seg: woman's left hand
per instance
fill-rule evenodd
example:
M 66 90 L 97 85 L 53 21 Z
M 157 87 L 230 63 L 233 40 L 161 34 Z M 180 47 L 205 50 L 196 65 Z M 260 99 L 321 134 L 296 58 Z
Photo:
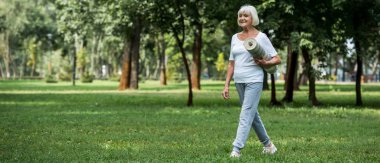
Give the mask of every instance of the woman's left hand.
M 255 63 L 260 66 L 265 67 L 270 67 L 274 65 L 277 65 L 281 63 L 281 60 L 278 55 L 277 55 L 273 57 L 269 60 L 261 59 L 254 59 Z
M 268 61 L 267 61 L 264 59 L 254 59 L 254 60 L 257 65 L 264 66 L 268 66 Z

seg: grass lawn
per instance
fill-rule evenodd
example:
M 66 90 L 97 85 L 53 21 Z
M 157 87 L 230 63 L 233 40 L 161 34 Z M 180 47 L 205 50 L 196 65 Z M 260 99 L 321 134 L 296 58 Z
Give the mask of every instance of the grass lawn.
M 300 91 L 295 91 L 294 102 L 281 107 L 273 108 L 269 106 L 270 92 L 264 90 L 259 108 L 260 115 L 272 140 L 279 150 L 274 156 L 261 155 L 262 147 L 253 131 L 253 129 L 240 159 L 230 159 L 229 155 L 238 124 L 239 108 L 237 93 L 231 84 L 232 99 L 228 101 L 222 100 L 220 95 L 224 82 L 214 81 L 203 81 L 201 91 L 194 91 L 194 107 L 185 107 L 187 96 L 187 83 L 171 83 L 165 87 L 159 86 L 158 81 L 148 81 L 141 83 L 139 91 L 117 91 L 118 82 L 98 81 L 91 84 L 78 83 L 74 88 L 70 83 L 61 82 L 54 84 L 47 84 L 42 81 L 0 81 L 0 162 L 252 162 L 256 161 L 261 162 L 380 162 L 380 84 L 364 84 L 362 90 L 363 101 L 366 106 L 359 108 L 355 107 L 355 86 L 351 84 L 317 84 L 317 97 L 324 105 L 320 107 L 311 107 L 307 100 L 307 86 L 302 86 Z M 277 87 L 277 99 L 283 98 L 284 92 L 280 83 Z

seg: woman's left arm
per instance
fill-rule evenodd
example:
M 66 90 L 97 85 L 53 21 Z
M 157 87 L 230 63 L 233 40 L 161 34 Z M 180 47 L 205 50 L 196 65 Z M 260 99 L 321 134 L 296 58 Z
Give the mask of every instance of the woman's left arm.
M 277 55 L 276 55 L 269 60 L 261 59 L 262 60 L 256 59 L 255 60 L 256 64 L 263 66 L 270 66 L 277 65 L 281 63 L 281 60 L 279 56 Z

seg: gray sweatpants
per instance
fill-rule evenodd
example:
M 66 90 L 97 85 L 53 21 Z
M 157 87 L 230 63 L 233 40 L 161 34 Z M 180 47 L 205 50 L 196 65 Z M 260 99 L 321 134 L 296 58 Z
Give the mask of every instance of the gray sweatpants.
M 265 129 L 258 112 L 258 106 L 260 99 L 261 94 L 263 85 L 263 83 L 235 83 L 236 88 L 240 98 L 241 108 L 240 118 L 238 127 L 236 137 L 233 143 L 234 149 L 240 149 L 244 147 L 246 142 L 248 138 L 251 127 L 253 128 L 261 143 L 265 146 L 270 144 L 270 140 Z

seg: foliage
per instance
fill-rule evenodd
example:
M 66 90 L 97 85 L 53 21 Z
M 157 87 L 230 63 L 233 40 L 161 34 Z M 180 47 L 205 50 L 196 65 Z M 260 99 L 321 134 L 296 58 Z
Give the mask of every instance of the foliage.
M 72 77 L 72 71 L 71 71 L 72 69 L 70 63 L 69 57 L 67 56 L 61 56 L 61 62 L 59 64 L 59 72 L 58 74 L 59 80 L 66 81 L 71 81 Z
M 8 1 L 2 0 L 0 3 L 0 15 L 2 16 L 3 32 L 5 31 L 10 34 L 12 35 L 16 35 L 20 34 L 19 32 L 23 30 L 28 22 L 26 18 L 27 10 L 30 4 L 30 2 L 26 0 L 12 0 Z
M 78 68 L 83 70 L 84 72 L 86 69 L 86 65 L 87 65 L 89 61 L 88 60 L 88 55 L 87 51 L 85 47 L 81 47 L 83 48 L 80 48 L 76 55 L 77 55 L 77 64 Z
M 216 68 L 218 72 L 222 71 L 226 69 L 226 65 L 224 57 L 225 57 L 224 54 L 225 53 L 219 53 L 218 56 L 217 60 L 215 64 Z
M 56 76 L 52 74 L 49 74 L 45 76 L 45 82 L 48 83 L 57 83 L 58 81 L 56 78 Z
M 31 39 L 27 41 L 27 52 L 29 55 L 27 63 L 27 66 L 33 67 L 36 63 L 37 57 L 36 51 L 37 45 L 35 42 L 35 39 Z
M 35 73 L 36 66 L 38 62 L 38 56 L 40 56 L 39 51 L 41 45 L 39 44 L 41 43 L 36 42 L 36 39 L 34 38 L 30 38 L 32 39 L 27 39 L 24 43 L 25 48 L 26 46 L 26 52 L 28 56 L 28 60 L 27 60 L 26 64 L 31 70 L 31 75 L 29 76 L 34 76 L 34 71 Z
M 88 10 L 93 9 L 89 6 L 93 5 L 92 1 L 86 0 L 77 1 L 75 0 L 58 0 L 54 3 L 57 5 L 58 30 L 60 33 L 64 35 L 64 37 L 65 41 L 69 42 L 73 42 L 76 36 L 81 37 L 85 36 L 89 30 L 90 26 L 88 25 L 91 20 L 92 17 L 85 14 L 91 12 Z
M 81 77 L 81 82 L 84 83 L 92 83 L 95 77 L 95 76 L 89 73 L 90 72 L 85 72 Z
M 140 62 L 142 66 L 140 68 L 140 72 L 141 78 L 139 79 L 148 79 L 148 80 L 152 79 L 157 80 L 158 78 L 157 74 L 158 74 L 159 69 L 157 67 L 159 63 L 159 58 L 157 48 L 155 45 L 155 42 L 159 43 L 158 42 L 156 37 L 158 36 L 151 34 L 148 35 L 144 35 L 146 36 L 142 39 L 142 43 L 145 44 L 140 53 Z
M 213 29 L 216 31 L 211 31 L 211 29 L 205 29 L 203 35 L 203 39 L 202 56 L 203 64 L 207 69 L 208 75 L 210 75 L 210 77 L 218 77 L 219 73 L 217 69 L 216 71 L 215 64 L 217 61 L 219 53 L 229 54 L 230 42 L 231 36 L 227 36 L 222 29 L 225 25 L 225 21 L 217 25 L 217 29 Z
M 182 72 L 184 71 L 181 55 L 180 53 L 176 53 L 170 56 L 169 57 L 168 61 L 167 74 L 167 79 L 169 80 L 173 80 L 177 82 L 180 82 L 184 80 L 186 78 L 184 77 Z
M 49 1 L 42 1 L 12 0 L 0 0 L 0 19 L 1 24 L 0 43 L 0 49 L 2 52 L 0 57 L 3 58 L 7 75 L 12 74 L 22 77 L 24 74 L 30 72 L 32 76 L 35 70 L 37 74 L 43 75 L 43 69 L 37 67 L 42 67 L 42 62 L 38 63 L 35 61 L 42 60 L 42 56 L 32 56 L 34 55 L 40 55 L 41 50 L 46 50 L 50 48 L 48 45 L 51 40 L 49 40 L 48 35 L 54 35 L 57 39 L 55 29 L 55 24 L 52 17 L 54 8 Z M 31 50 L 31 47 L 28 47 L 28 40 L 33 40 L 38 45 L 33 51 L 37 52 L 37 54 L 27 52 Z M 34 54 L 30 57 L 29 64 L 33 66 L 27 66 L 28 54 Z M 11 65 L 21 65 L 16 67 Z M 36 60 L 32 59 L 36 57 Z
M 224 52 L 223 54 L 222 52 L 218 54 L 218 57 L 215 63 L 215 66 L 218 73 L 218 78 L 221 79 L 222 79 L 223 73 L 224 75 L 227 68 L 227 65 L 225 60 L 224 57 L 225 59 Z

